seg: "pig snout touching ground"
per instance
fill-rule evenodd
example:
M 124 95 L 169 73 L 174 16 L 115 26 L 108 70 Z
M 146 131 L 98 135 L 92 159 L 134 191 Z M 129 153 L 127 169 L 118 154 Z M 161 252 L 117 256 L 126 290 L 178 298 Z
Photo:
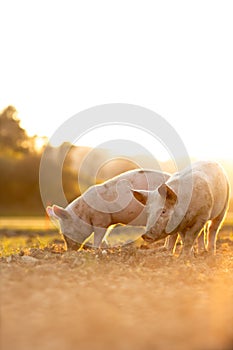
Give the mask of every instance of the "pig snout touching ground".
M 136 199 L 147 205 L 148 211 L 146 229 L 146 233 L 142 236 L 144 240 L 151 243 L 168 236 L 180 235 L 183 243 L 182 255 L 190 255 L 193 250 L 193 244 L 197 237 L 200 236 L 198 244 L 200 249 L 205 249 L 210 252 L 215 253 L 216 249 L 216 238 L 228 208 L 230 188 L 228 179 L 223 169 L 218 163 L 214 162 L 201 161 L 196 163 L 180 172 L 173 175 L 163 184 L 153 191 L 142 191 L 132 190 Z M 188 206 L 184 209 L 182 203 L 189 198 Z M 204 233 L 208 239 L 205 245 L 204 237 Z
M 170 174 L 159 171 L 142 169 L 135 169 L 137 170 L 128 171 L 117 176 L 99 185 L 92 186 L 79 197 L 69 204 L 65 209 L 55 205 L 47 207 L 46 211 L 50 217 L 59 220 L 60 230 L 65 240 L 68 249 L 79 249 L 88 238 L 94 233 L 94 247 L 100 247 L 105 238 L 106 233 L 109 226 L 119 223 L 126 225 L 139 226 L 145 226 L 147 219 L 145 206 L 136 200 L 132 194 L 131 188 L 138 188 L 141 190 L 151 190 L 156 188 L 169 179 Z

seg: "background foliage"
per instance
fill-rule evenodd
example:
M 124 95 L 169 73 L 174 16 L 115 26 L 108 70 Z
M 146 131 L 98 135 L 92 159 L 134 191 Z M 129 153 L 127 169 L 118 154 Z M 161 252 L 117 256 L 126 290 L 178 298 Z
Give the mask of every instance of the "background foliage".
M 44 208 L 41 201 L 39 185 L 39 169 L 41 156 L 48 142 L 47 138 L 42 138 L 44 144 L 38 147 L 38 141 L 42 139 L 36 135 L 30 137 L 20 124 L 15 107 L 9 106 L 0 113 L 0 215 L 4 216 L 9 215 L 44 215 Z M 95 183 L 99 183 L 116 175 L 122 172 L 136 168 L 138 162 L 142 156 L 132 157 L 132 160 L 117 158 L 105 163 L 108 155 L 108 151 L 103 149 L 96 149 L 89 153 L 91 149 L 87 147 L 77 147 L 68 143 L 64 143 L 58 147 L 47 146 L 47 150 L 50 161 L 49 177 L 51 176 L 50 185 L 47 190 L 48 204 L 55 204 L 64 205 L 64 204 L 57 190 L 59 185 L 55 182 L 55 175 L 59 170 L 60 159 L 66 154 L 62 172 L 63 184 L 63 188 L 68 202 L 80 195 L 80 193 Z M 232 162 L 221 162 L 227 171 L 232 185 L 233 183 Z M 154 168 L 154 160 L 144 157 L 143 162 L 149 168 Z M 172 172 L 174 170 L 170 161 L 163 164 L 163 170 Z M 78 178 L 79 171 L 83 160 L 87 155 L 85 171 L 80 172 L 81 176 Z M 100 168 L 97 176 L 94 176 L 96 167 L 100 164 L 106 164 Z M 233 203 L 231 198 L 231 209 Z

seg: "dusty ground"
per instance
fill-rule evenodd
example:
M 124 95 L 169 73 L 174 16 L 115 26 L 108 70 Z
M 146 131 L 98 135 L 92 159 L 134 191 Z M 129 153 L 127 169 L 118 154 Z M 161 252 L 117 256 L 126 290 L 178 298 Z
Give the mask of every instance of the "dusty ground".
M 233 241 L 231 232 L 223 232 L 219 237 L 216 257 L 198 256 L 190 261 L 180 261 L 177 256 L 171 257 L 157 249 L 151 250 L 144 250 L 136 247 L 116 249 L 103 253 L 90 251 L 74 252 L 65 252 L 61 242 L 56 239 L 52 242 L 35 245 L 33 239 L 28 238 L 25 247 L 15 254 L 9 256 L 3 246 L 8 242 L 8 253 L 10 248 L 9 239 L 2 240 L 1 277 L 1 344 L 3 350 L 61 350 L 79 349 L 84 350 L 100 350 L 104 349 L 119 350 L 160 349 L 229 350 L 233 348 Z

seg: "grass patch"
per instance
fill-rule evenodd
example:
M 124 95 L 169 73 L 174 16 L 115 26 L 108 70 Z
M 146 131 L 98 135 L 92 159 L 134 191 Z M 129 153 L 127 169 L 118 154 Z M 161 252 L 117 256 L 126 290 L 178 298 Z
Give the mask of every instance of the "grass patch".
M 58 235 L 45 235 L 41 236 L 31 237 L 27 235 L 19 235 L 21 236 L 9 237 L 2 237 L 0 243 L 0 257 L 4 257 L 9 256 L 13 254 L 18 254 L 22 251 L 24 251 L 29 248 L 32 248 L 43 249 L 46 247 L 51 246 L 54 242 L 54 240 L 62 238 Z

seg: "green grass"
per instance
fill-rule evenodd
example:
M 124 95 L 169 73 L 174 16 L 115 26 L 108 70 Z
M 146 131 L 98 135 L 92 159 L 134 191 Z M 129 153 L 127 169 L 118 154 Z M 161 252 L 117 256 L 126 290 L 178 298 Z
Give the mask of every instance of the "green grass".
M 54 239 L 58 239 L 61 237 L 58 235 L 48 235 L 32 237 L 24 235 L 20 236 L 8 237 L 1 237 L 0 244 L 0 256 L 3 257 L 9 256 L 13 254 L 17 254 L 27 249 L 32 248 L 44 249 L 44 248 L 53 244 Z

